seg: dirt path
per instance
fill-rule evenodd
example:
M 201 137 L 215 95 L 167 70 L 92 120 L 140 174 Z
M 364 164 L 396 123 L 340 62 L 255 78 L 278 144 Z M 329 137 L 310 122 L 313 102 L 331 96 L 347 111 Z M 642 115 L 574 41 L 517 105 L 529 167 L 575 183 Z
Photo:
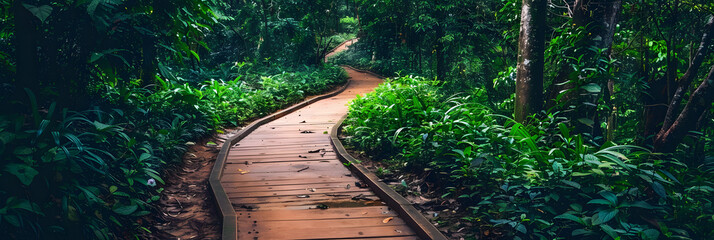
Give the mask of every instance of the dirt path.
M 216 209 L 212 195 L 208 187 L 208 179 L 217 154 L 223 141 L 231 136 L 231 134 L 219 134 L 195 143 L 184 156 L 182 166 L 168 171 L 163 193 L 158 205 L 159 214 L 148 219 L 150 226 L 151 233 L 143 235 L 141 239 L 220 239 L 221 234 L 220 215 Z M 236 132 L 228 129 L 224 131 L 235 133 Z
M 353 39 L 346 41 L 339 45 L 329 53 L 325 56 L 325 62 L 330 57 L 340 52 L 347 50 L 349 46 L 355 43 L 360 39 L 358 38 L 354 38 L 356 39 Z

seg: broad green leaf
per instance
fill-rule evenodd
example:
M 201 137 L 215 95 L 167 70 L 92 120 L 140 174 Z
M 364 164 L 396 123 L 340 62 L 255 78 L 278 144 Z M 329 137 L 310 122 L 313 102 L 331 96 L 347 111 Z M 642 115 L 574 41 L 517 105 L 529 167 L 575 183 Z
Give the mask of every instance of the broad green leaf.
M 35 6 L 36 5 L 24 4 L 22 5 L 43 23 L 50 15 L 53 10 L 52 6 L 47 5 Z
M 652 187 L 655 193 L 657 193 L 660 197 L 665 198 L 666 198 L 666 191 L 664 187 L 660 183 L 655 181 L 656 182 L 652 182 Z
M 597 84 L 593 83 L 589 83 L 589 84 L 582 86 L 581 88 L 590 93 L 599 93 L 601 91 L 601 87 Z
M 582 118 L 578 119 L 579 122 L 586 125 L 590 127 L 593 127 L 594 123 L 595 122 L 591 119 L 585 118 Z
M 606 223 L 615 217 L 619 211 L 618 209 L 607 209 L 601 211 L 597 213 L 596 217 L 593 218 L 593 224 L 596 225 L 604 223 Z
M 617 205 L 617 196 L 611 192 L 603 191 L 599 193 L 602 196 L 610 202 L 611 202 L 613 206 L 616 205 Z
M 39 172 L 33 168 L 27 165 L 23 164 L 19 164 L 11 163 L 6 166 L 4 170 L 9 173 L 15 175 L 20 181 L 23 185 L 28 186 L 31 184 L 35 176 L 39 174 Z
M 580 218 L 572 214 L 566 213 L 559 215 L 553 218 L 556 219 L 564 219 L 569 220 L 582 224 L 584 224 L 583 220 Z
M 619 235 L 617 233 L 613 228 L 608 225 L 604 224 L 603 224 L 599 226 L 604 232 L 614 239 L 618 239 Z
M 593 232 L 589 230 L 585 229 L 576 229 L 570 234 L 573 236 L 578 236 L 583 235 L 588 236 L 593 234 Z
M 146 160 L 150 158 L 151 158 L 152 155 L 148 153 L 142 153 L 139 158 L 138 161 L 141 162 Z
M 638 201 L 636 202 L 623 204 L 623 207 L 635 207 L 645 209 L 650 209 L 648 210 L 654 209 L 658 209 L 658 207 L 652 205 L 646 202 L 642 201 Z
M 120 206 L 117 204 L 113 210 L 116 213 L 122 215 L 129 215 L 133 213 L 138 209 L 138 205 L 134 204 L 122 206 Z
M 641 236 L 643 240 L 656 240 L 659 238 L 660 234 L 660 233 L 658 230 L 654 229 L 647 229 L 642 232 Z
M 613 204 L 609 201 L 604 199 L 592 199 L 594 200 L 590 200 L 587 204 L 596 204 L 610 206 Z
M 561 180 L 561 182 L 572 187 L 577 188 L 575 189 L 580 189 L 581 187 L 581 185 L 579 183 L 567 180 Z

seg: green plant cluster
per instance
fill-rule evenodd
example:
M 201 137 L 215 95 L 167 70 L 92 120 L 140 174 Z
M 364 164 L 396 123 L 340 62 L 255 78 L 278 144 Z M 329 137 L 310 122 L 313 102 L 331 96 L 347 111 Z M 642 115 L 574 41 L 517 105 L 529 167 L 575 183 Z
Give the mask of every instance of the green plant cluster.
M 11 103 L 16 104 L 27 102 L 28 113 L 6 114 L 0 115 L 0 179 L 3 183 L 0 192 L 0 231 L 12 239 L 104 239 L 129 238 L 148 229 L 141 225 L 139 218 L 154 211 L 152 203 L 159 200 L 163 182 L 162 173 L 167 167 L 178 164 L 187 147 L 196 139 L 226 125 L 236 125 L 267 114 L 303 98 L 307 95 L 321 93 L 346 80 L 346 73 L 339 67 L 325 65 L 298 72 L 288 72 L 272 75 L 250 75 L 245 79 L 259 79 L 252 82 L 242 81 L 240 76 L 228 81 L 212 80 L 196 86 L 189 84 L 167 84 L 158 90 L 152 91 L 134 86 L 110 87 L 103 93 L 108 102 L 103 105 L 80 111 L 59 110 L 53 102 L 48 109 L 38 107 L 34 94 L 26 89 L 26 98 Z
M 595 239 L 704 239 L 713 235 L 714 214 L 711 197 L 714 190 L 710 169 L 690 167 L 674 159 L 660 160 L 643 148 L 629 145 L 617 145 L 611 142 L 598 145 L 578 134 L 573 134 L 566 119 L 555 113 L 540 119 L 533 119 L 530 125 L 519 124 L 481 104 L 487 97 L 485 92 L 477 89 L 469 93 L 450 96 L 443 95 L 439 83 L 418 77 L 403 77 L 386 81 L 374 91 L 354 100 L 344 129 L 351 144 L 385 162 L 394 168 L 413 172 L 430 171 L 434 181 L 443 187 L 444 197 L 451 195 L 467 206 L 471 213 L 465 220 L 474 221 L 479 227 L 509 229 L 510 239 L 568 239 L 572 238 Z

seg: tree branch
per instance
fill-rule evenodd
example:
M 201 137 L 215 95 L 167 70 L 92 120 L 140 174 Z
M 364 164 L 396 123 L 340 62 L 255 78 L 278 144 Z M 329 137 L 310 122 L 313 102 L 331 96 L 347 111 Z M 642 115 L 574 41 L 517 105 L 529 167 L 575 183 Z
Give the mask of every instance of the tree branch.
M 692 63 L 679 82 L 678 87 L 675 92 L 664 119 L 663 125 L 658 135 L 664 134 L 672 124 L 674 122 L 676 113 L 679 109 L 683 95 L 689 87 L 698 72 L 701 65 L 707 56 L 711 42 L 714 37 L 714 16 L 710 16 L 709 20 L 705 26 L 705 30 L 702 36 L 701 42 L 693 60 Z

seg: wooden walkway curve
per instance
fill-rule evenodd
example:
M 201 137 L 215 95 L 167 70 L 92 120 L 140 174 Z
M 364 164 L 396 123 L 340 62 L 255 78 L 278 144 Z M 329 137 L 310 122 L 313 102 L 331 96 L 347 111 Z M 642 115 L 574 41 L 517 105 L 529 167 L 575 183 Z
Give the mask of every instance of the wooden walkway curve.
M 332 127 L 347 111 L 347 103 L 358 94 L 369 92 L 382 81 L 378 77 L 346 68 L 352 79 L 350 85 L 339 95 L 319 101 L 260 127 L 232 147 L 228 155 L 221 182 L 237 214 L 238 239 L 350 239 L 369 238 L 392 239 L 416 239 L 414 232 L 368 188 L 363 188 L 363 184 L 340 162 L 332 149 L 329 136 Z
M 347 103 L 357 95 L 372 91 L 383 80 L 376 75 L 344 67 L 350 77 L 349 84 L 336 92 L 311 99 L 257 121 L 247 126 L 233 138 L 228 140 L 218 156 L 209 181 L 223 217 L 223 239 L 420 239 L 420 235 L 432 239 L 446 239 L 405 200 L 364 169 L 350 166 L 357 174 L 352 173 L 340 160 L 351 162 L 340 142 L 334 146 L 340 152 L 334 153 L 332 142 L 337 140 L 336 131 L 332 131 L 348 112 Z M 340 45 L 334 51 L 344 50 L 353 40 Z M 431 227 L 427 231 L 423 226 Z

